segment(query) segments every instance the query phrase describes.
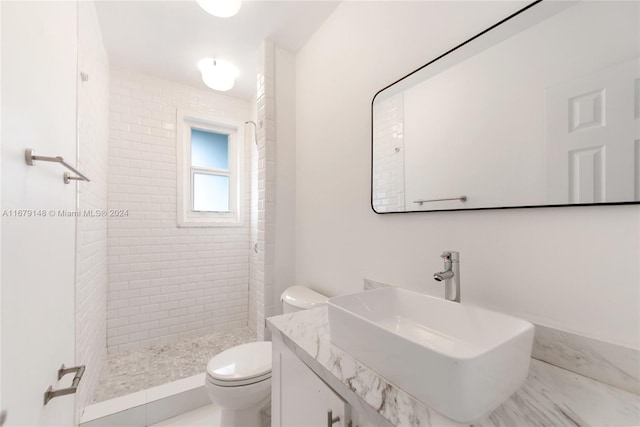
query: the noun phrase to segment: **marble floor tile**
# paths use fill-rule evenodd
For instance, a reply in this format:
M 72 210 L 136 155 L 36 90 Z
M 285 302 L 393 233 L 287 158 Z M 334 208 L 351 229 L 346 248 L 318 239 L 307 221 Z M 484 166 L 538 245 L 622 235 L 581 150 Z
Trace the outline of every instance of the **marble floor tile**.
M 150 425 L 149 427 L 230 427 L 228 426 L 222 426 L 220 418 L 221 412 L 220 407 L 211 404 L 155 424 Z M 271 427 L 271 411 L 269 406 L 261 412 L 262 420 L 262 427 Z
M 200 427 L 198 426 L 207 427 L 220 427 L 220 408 L 212 404 L 180 415 L 150 426 L 148 427 Z

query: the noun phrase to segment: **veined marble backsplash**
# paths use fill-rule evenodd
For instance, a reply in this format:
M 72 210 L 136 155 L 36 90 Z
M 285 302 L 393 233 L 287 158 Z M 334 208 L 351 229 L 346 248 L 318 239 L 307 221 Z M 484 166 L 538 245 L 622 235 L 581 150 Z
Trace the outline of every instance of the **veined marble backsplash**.
M 640 394 L 640 351 L 628 348 L 540 325 L 536 326 L 532 357 L 596 380 L 633 393 Z
M 591 338 L 537 324 L 533 346 L 532 357 L 575 373 L 636 394 L 640 394 L 640 350 L 631 349 Z M 364 290 L 369 290 L 393 286 L 368 279 L 364 279 Z
M 364 289 L 365 291 L 370 290 L 387 287 L 394 287 L 395 285 L 386 284 L 384 283 L 375 281 L 368 279 L 364 278 Z

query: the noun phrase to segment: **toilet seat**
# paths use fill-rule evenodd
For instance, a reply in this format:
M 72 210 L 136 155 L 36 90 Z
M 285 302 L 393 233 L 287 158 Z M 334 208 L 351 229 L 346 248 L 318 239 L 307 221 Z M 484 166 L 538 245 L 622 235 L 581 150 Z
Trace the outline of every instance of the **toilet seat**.
M 228 387 L 233 387 L 254 384 L 271 378 L 272 358 L 272 347 L 271 342 L 254 342 L 237 346 L 224 351 L 211 358 L 207 365 L 207 382 L 217 386 Z
M 207 382 L 213 385 L 220 387 L 234 387 L 245 386 L 255 384 L 267 380 L 271 380 L 271 372 L 259 377 L 250 378 L 242 380 L 226 381 L 222 380 L 218 380 L 207 374 Z

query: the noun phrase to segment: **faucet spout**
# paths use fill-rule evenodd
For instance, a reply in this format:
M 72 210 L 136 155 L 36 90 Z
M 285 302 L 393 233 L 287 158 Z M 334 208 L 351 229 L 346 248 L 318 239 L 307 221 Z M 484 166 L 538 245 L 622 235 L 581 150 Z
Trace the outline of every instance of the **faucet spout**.
M 460 302 L 460 279 L 459 256 L 459 252 L 448 251 L 444 251 L 441 256 L 444 260 L 444 264 L 445 270 L 434 274 L 434 279 L 439 282 L 444 281 L 445 285 L 445 299 L 451 301 Z
M 449 279 L 451 279 L 454 275 L 453 271 L 449 270 L 444 271 L 440 272 L 434 274 L 434 279 L 437 281 L 441 281 Z

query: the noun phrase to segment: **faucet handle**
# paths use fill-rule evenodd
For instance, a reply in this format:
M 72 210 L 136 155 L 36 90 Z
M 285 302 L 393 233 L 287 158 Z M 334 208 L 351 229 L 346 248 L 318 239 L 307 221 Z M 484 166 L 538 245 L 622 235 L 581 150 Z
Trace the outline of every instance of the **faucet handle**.
M 449 260 L 451 257 L 451 252 L 447 251 L 443 251 L 440 257 L 446 260 Z

